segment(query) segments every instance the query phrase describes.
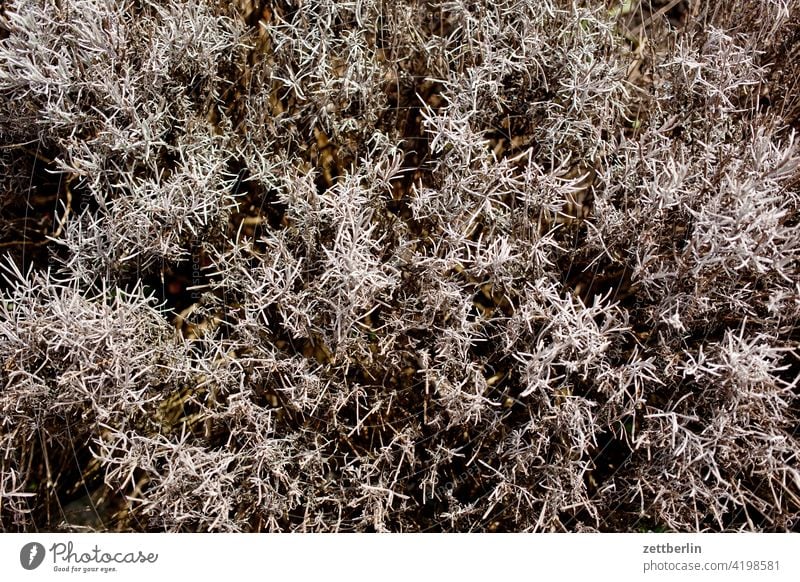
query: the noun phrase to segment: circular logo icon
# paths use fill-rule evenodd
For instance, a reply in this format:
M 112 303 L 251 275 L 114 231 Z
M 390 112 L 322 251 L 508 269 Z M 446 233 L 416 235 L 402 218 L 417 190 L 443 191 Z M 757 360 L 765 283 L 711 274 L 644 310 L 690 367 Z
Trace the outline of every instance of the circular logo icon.
M 23 546 L 20 552 L 20 562 L 23 568 L 27 570 L 33 570 L 40 566 L 45 557 L 45 549 L 42 544 L 35 542 L 30 542 Z

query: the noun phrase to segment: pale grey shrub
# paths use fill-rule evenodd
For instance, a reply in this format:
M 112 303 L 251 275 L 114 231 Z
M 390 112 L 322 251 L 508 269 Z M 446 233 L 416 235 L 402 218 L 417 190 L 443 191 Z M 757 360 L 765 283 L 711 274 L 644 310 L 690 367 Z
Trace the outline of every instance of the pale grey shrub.
M 797 473 L 800 159 L 796 143 L 800 109 L 790 81 L 800 58 L 785 38 L 796 38 L 800 5 L 792 0 L 679 3 L 669 12 L 666 2 L 331 2 L 40 0 L 6 3 L 0 22 L 0 249 L 6 254 L 0 308 L 0 522 L 5 531 L 68 529 L 151 531 L 737 531 L 787 531 L 800 518 L 800 481 Z M 84 506 L 89 520 L 75 519 L 75 505 Z

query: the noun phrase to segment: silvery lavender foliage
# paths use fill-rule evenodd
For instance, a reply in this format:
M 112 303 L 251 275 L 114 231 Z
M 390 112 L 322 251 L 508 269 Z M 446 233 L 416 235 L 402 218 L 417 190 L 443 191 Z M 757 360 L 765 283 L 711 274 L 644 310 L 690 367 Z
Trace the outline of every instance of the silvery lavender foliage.
M 800 151 L 800 103 L 794 90 L 800 57 L 788 39 L 800 36 L 800 4 L 795 0 L 726 0 L 719 3 L 638 1 L 407 2 L 110 0 L 7 2 L 0 21 L 0 226 L 3 284 L 0 300 L 0 520 L 3 530 L 259 531 L 786 531 L 800 518 L 798 372 Z

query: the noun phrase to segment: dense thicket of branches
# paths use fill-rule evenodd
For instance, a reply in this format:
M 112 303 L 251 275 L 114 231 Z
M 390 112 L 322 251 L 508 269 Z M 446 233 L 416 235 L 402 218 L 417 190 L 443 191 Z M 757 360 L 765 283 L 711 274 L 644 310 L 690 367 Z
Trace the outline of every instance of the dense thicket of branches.
M 796 0 L 473 0 L 434 1 L 8 0 L 0 11 L 0 503 L 0 530 L 269 531 L 700 531 L 792 529 L 800 516 L 798 353 L 800 305 L 800 159 L 794 131 L 800 128 L 800 3 Z

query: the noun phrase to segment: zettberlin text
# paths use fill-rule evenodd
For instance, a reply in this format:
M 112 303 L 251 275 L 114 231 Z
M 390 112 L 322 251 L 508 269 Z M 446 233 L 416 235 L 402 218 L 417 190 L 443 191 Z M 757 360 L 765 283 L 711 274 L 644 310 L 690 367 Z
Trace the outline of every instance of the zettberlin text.
M 644 545 L 642 553 L 673 554 L 671 553 L 682 554 L 691 554 L 702 553 L 702 549 L 700 545 L 687 543 L 682 545 L 675 545 L 668 543 L 655 545 Z

